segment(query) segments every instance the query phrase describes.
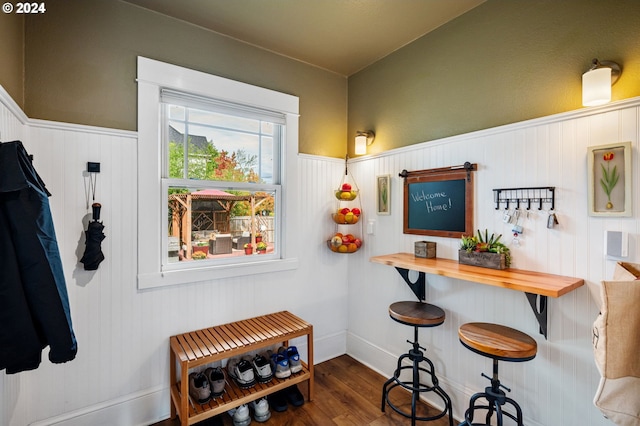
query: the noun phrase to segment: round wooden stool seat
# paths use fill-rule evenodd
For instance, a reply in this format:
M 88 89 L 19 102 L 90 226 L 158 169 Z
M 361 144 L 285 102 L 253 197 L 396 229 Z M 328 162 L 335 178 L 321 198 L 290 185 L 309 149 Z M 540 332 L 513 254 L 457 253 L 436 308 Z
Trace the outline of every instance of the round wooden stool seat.
M 527 361 L 532 359 L 536 356 L 537 350 L 537 344 L 535 340 L 528 335 L 518 330 L 506 326 L 489 323 L 476 322 L 461 325 L 458 332 L 461 343 L 469 349 L 481 355 L 495 359 L 514 362 Z
M 432 327 L 440 325 L 445 321 L 445 312 L 437 306 L 426 303 L 410 301 L 402 301 L 391 304 L 388 309 L 390 317 L 396 321 L 408 325 L 418 327 Z

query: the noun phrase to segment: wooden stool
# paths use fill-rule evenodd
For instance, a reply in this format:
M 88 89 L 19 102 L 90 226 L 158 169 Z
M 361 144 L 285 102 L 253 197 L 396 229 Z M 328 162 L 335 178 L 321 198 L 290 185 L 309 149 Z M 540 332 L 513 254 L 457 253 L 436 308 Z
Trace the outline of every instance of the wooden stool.
M 490 426 L 491 418 L 495 412 L 498 426 L 503 426 L 503 415 L 508 417 L 517 422 L 517 426 L 523 426 L 523 418 L 521 408 L 513 399 L 506 397 L 502 388 L 510 392 L 511 390 L 500 383 L 498 376 L 498 361 L 521 362 L 535 358 L 537 351 L 537 342 L 528 335 L 515 329 L 500 325 L 488 323 L 468 323 L 461 325 L 458 332 L 460 341 L 465 347 L 476 353 L 493 359 L 493 374 L 491 378 L 482 373 L 482 376 L 491 381 L 491 386 L 485 388 L 485 392 L 473 394 L 468 408 L 465 413 L 465 421 L 459 426 Z M 487 410 L 485 423 L 473 423 L 474 411 L 478 409 Z M 516 411 L 515 415 L 503 411 L 502 406 L 508 402 Z M 487 405 L 476 405 L 476 401 L 480 398 L 487 399 Z
M 414 342 L 406 340 L 413 345 L 409 352 L 400 356 L 394 374 L 383 386 L 381 409 L 384 413 L 386 404 L 399 414 L 412 420 L 412 426 L 417 421 L 432 421 L 443 417 L 448 414 L 450 426 L 453 426 L 451 400 L 438 383 L 433 364 L 420 349 L 427 350 L 420 346 L 418 340 L 418 328 L 423 327 L 433 327 L 441 325 L 445 319 L 445 312 L 437 306 L 425 303 L 409 301 L 395 302 L 389 306 L 389 314 L 392 319 L 400 323 L 414 327 Z M 422 392 L 434 392 L 443 400 L 445 407 L 442 412 L 433 416 L 416 416 L 416 404 Z M 404 412 L 389 401 L 389 393 L 396 385 L 412 392 L 411 413 Z M 405 369 L 412 369 L 412 381 L 400 381 L 401 371 Z M 420 384 L 420 372 L 424 372 L 430 376 L 432 385 Z M 412 361 L 412 365 L 403 366 L 402 362 L 406 357 Z M 420 363 L 427 363 L 422 367 Z

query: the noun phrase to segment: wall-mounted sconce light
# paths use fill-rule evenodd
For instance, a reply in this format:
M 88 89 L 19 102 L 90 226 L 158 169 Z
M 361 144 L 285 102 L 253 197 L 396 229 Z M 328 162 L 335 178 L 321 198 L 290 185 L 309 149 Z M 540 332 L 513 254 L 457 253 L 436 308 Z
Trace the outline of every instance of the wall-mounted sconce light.
M 375 133 L 369 130 L 367 131 L 358 131 L 356 135 L 355 142 L 355 155 L 361 155 L 366 154 L 367 150 L 367 146 L 371 145 L 375 138 Z
M 593 59 L 592 64 L 589 70 L 583 74 L 582 79 L 583 106 L 594 106 L 606 104 L 611 101 L 611 86 L 617 81 L 621 74 L 621 67 L 616 63 L 612 61 L 600 61 L 597 59 Z

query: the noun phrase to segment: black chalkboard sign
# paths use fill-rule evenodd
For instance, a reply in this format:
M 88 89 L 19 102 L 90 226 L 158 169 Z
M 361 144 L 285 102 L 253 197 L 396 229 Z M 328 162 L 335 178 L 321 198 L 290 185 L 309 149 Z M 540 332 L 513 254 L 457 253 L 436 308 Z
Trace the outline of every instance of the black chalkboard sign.
M 411 172 L 404 171 L 401 175 L 405 178 L 404 185 L 404 233 L 459 238 L 463 235 L 473 235 L 473 170 L 477 170 L 475 164 L 466 163 L 464 166 L 460 166 Z

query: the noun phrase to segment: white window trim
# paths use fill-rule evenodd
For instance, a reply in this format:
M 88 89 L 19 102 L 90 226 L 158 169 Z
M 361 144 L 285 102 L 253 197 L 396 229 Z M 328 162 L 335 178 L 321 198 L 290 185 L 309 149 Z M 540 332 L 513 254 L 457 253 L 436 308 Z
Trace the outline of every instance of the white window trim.
M 138 56 L 138 209 L 138 288 L 143 289 L 249 275 L 297 269 L 299 260 L 293 256 L 297 253 L 298 217 L 295 196 L 297 192 L 297 168 L 299 101 L 298 97 Z M 161 137 L 160 92 L 162 88 L 177 90 L 272 111 L 282 112 L 285 116 L 286 125 L 285 138 L 282 150 L 282 207 L 280 216 L 283 220 L 281 235 L 281 257 L 246 263 L 213 265 L 176 271 L 162 271 L 162 235 L 163 217 L 161 172 L 162 166 Z

